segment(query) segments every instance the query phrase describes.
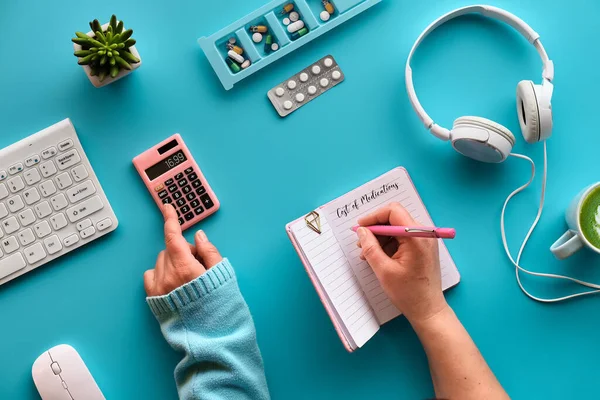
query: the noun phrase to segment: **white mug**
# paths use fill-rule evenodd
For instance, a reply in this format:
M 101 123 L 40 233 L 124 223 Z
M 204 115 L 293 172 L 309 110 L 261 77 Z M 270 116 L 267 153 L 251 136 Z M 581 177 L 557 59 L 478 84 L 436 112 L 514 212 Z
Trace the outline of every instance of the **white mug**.
M 600 249 L 591 244 L 582 232 L 580 221 L 580 216 L 583 204 L 585 200 L 592 191 L 600 186 L 599 182 L 588 187 L 578 194 L 571 203 L 566 212 L 566 220 L 569 230 L 551 246 L 550 251 L 560 260 L 566 259 L 581 249 L 584 245 L 593 251 L 600 254 Z

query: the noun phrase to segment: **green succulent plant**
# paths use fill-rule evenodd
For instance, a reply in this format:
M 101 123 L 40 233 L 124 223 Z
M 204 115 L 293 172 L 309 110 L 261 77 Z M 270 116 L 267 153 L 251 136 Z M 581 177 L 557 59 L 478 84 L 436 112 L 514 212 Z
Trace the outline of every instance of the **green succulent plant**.
M 107 76 L 116 77 L 121 69 L 132 70 L 132 65 L 141 61 L 131 53 L 130 48 L 137 42 L 132 38 L 133 30 L 129 29 L 124 31 L 122 20 L 117 23 L 117 18 L 113 14 L 105 31 L 97 19 L 89 23 L 94 34 L 93 38 L 82 32 L 76 32 L 76 37 L 71 40 L 75 43 L 81 45 L 82 49 L 74 52 L 74 55 L 79 58 L 78 65 L 89 65 L 91 69 L 91 76 L 98 76 L 101 83 Z

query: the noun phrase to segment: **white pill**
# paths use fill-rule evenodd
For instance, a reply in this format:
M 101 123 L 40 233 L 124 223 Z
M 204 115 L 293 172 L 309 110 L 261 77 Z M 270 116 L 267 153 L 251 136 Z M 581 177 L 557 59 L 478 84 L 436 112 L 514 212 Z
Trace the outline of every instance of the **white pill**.
M 304 72 L 300 74 L 300 78 L 299 76 L 301 82 L 307 82 L 309 78 L 309 75 L 306 73 Z
M 288 81 L 287 85 L 290 90 L 296 89 L 297 85 L 296 81 L 292 80 Z
M 329 20 L 331 16 L 328 11 L 322 11 L 320 14 L 320 16 L 321 20 L 325 22 Z
M 333 64 L 333 60 L 330 58 L 326 58 L 324 61 L 324 65 L 328 68 L 330 68 Z
M 240 64 L 244 63 L 245 60 L 243 56 L 239 55 L 239 54 L 232 50 L 229 50 L 228 53 L 229 58 L 230 58 Z
M 311 85 L 311 86 L 307 87 L 309 88 L 307 89 L 309 94 L 312 95 L 316 94 L 317 90 L 317 88 L 316 87 Z
M 326 78 L 324 78 L 320 80 L 320 83 L 321 87 L 325 88 L 326 87 L 329 85 L 329 80 Z
M 286 110 L 290 110 L 293 106 L 293 103 L 291 101 L 287 100 L 288 101 L 285 101 L 283 105 Z
M 289 18 L 285 17 L 287 18 L 282 19 L 284 20 L 282 21 L 285 26 L 291 25 L 290 24 L 291 22 Z
M 300 14 L 294 11 L 289 14 L 289 19 L 293 22 L 295 22 L 299 20 L 300 18 Z
M 306 26 L 302 20 L 297 20 L 299 21 L 294 22 L 287 26 L 287 29 L 289 33 L 294 33 L 300 30 Z
M 305 95 L 302 93 L 298 93 L 295 98 L 297 102 L 303 102 L 305 99 Z
M 236 38 L 234 37 L 230 37 L 232 38 L 229 38 L 228 42 L 231 44 L 235 44 L 236 42 Z
M 250 60 L 246 60 L 241 64 L 241 68 L 244 69 L 248 68 L 251 64 Z
M 337 81 L 338 80 L 341 78 L 341 72 L 337 70 L 332 72 L 332 78 Z
M 278 87 L 275 91 L 275 93 L 278 97 L 282 97 L 285 93 L 285 91 L 282 87 Z
M 262 41 L 263 37 L 261 33 L 257 32 L 252 35 L 253 42 L 254 41 L 256 43 L 260 43 Z
M 277 43 L 273 43 L 271 46 L 271 50 L 273 51 L 277 51 L 279 49 L 279 45 Z
M 317 75 L 321 73 L 321 69 L 320 66 L 316 65 L 314 65 L 311 70 L 314 75 Z

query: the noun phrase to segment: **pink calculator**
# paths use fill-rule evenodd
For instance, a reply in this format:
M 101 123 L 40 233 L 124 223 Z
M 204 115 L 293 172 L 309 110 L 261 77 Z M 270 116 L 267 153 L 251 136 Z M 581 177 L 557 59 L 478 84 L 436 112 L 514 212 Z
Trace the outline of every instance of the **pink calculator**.
M 179 134 L 176 134 L 134 158 L 133 163 L 159 208 L 166 204 L 173 204 L 177 211 L 180 224 L 184 230 L 216 212 L 220 208 L 220 203 Z

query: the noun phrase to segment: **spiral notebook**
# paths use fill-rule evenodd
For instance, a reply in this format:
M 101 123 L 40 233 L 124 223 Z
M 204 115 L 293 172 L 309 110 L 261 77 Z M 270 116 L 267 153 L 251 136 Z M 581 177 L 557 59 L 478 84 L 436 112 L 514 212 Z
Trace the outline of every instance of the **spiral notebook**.
M 361 251 L 357 246 L 357 236 L 351 229 L 360 217 L 368 214 L 390 202 L 398 202 L 406 208 L 415 220 L 426 227 L 434 225 L 407 171 L 403 168 L 397 168 L 302 217 L 288 224 L 286 230 L 320 298 L 326 309 L 345 348 L 351 353 L 363 346 L 383 325 L 401 314 L 386 295 L 370 266 L 359 258 Z M 444 243 L 441 239 L 439 248 L 443 288 L 445 290 L 459 284 L 460 275 Z

